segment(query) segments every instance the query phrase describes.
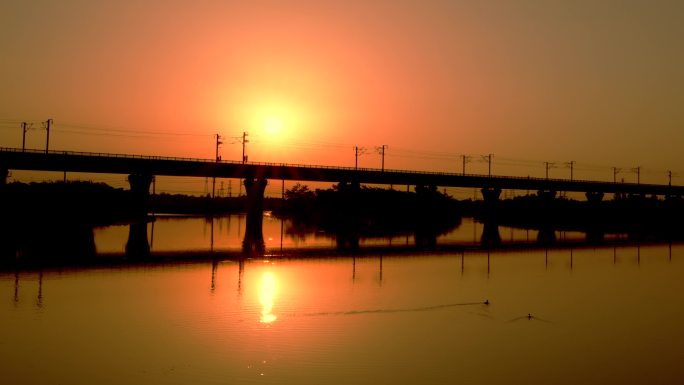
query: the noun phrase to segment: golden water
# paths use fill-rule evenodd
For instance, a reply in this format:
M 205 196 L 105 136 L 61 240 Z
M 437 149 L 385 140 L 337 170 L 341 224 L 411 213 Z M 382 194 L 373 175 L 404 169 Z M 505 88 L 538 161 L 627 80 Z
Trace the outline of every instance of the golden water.
M 551 384 L 674 384 L 684 379 L 684 298 L 684 245 L 624 246 L 613 248 L 511 252 L 470 251 L 464 254 L 383 256 L 325 259 L 258 260 L 124 266 L 113 268 L 12 271 L 0 272 L 0 372 L 3 384 Z

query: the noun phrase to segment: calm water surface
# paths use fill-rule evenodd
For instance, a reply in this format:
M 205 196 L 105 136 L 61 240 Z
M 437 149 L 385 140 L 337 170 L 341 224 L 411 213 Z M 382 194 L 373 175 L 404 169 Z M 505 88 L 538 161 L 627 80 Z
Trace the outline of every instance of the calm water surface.
M 626 246 L 616 247 L 504 252 L 469 251 L 456 254 L 260 260 L 209 262 L 106 268 L 0 272 L 0 368 L 5 384 L 147 384 L 489 384 L 673 384 L 684 378 L 684 367 L 680 364 L 684 351 L 684 279 L 684 245 Z M 98 250 L 113 250 L 120 237 L 127 238 L 121 228 L 97 230 Z M 196 232 L 167 235 L 183 247 L 181 235 L 187 236 L 190 250 L 205 242 L 202 225 L 193 225 Z M 165 242 L 161 222 L 156 223 L 154 247 L 173 248 Z

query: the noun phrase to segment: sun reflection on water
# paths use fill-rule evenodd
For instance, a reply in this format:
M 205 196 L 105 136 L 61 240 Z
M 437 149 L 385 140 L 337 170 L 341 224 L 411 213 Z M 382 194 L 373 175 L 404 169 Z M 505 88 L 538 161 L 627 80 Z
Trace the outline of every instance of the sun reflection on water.
M 262 307 L 260 321 L 262 323 L 273 323 L 278 317 L 272 313 L 274 301 L 277 293 L 277 280 L 275 275 L 271 272 L 264 272 L 261 277 L 261 280 L 259 288 L 259 301 Z

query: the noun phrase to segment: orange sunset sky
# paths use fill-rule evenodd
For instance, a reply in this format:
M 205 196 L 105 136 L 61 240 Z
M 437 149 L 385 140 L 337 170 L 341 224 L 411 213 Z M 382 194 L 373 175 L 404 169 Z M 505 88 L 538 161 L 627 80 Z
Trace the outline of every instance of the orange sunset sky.
M 551 177 L 568 177 L 564 162 L 576 160 L 575 178 L 612 180 L 611 166 L 622 167 L 620 179 L 636 181 L 632 167 L 642 166 L 642 182 L 667 183 L 667 170 L 675 171 L 674 184 L 684 183 L 684 1 L 168 1 L 3 0 L 0 9 L 0 146 L 22 147 L 22 120 L 35 123 L 27 135 L 28 148 L 44 148 L 45 132 L 39 129 L 41 120 L 54 119 L 50 149 L 214 158 L 214 133 L 226 137 L 221 153 L 223 160 L 241 160 L 241 145 L 231 138 L 249 132 L 247 151 L 250 161 L 301 163 L 354 166 L 354 145 L 366 147 L 369 152 L 358 159 L 360 167 L 381 167 L 374 146 L 388 145 L 386 168 L 461 172 L 461 154 L 471 155 L 466 171 L 486 173 L 487 167 L 479 155 L 494 153 L 494 174 L 544 176 L 544 161 L 556 162 Z

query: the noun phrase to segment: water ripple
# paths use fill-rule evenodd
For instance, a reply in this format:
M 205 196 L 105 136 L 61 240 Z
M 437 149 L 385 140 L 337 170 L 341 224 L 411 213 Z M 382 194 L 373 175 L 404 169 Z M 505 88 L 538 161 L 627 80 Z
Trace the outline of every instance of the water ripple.
M 382 309 L 374 309 L 356 310 L 342 311 L 328 312 L 308 313 L 302 315 L 306 316 L 323 316 L 346 315 L 372 314 L 377 313 L 391 313 L 416 312 L 429 311 L 462 306 L 484 305 L 488 305 L 490 301 L 483 301 L 481 302 L 471 302 L 459 303 L 443 304 L 430 306 L 410 308 Z

